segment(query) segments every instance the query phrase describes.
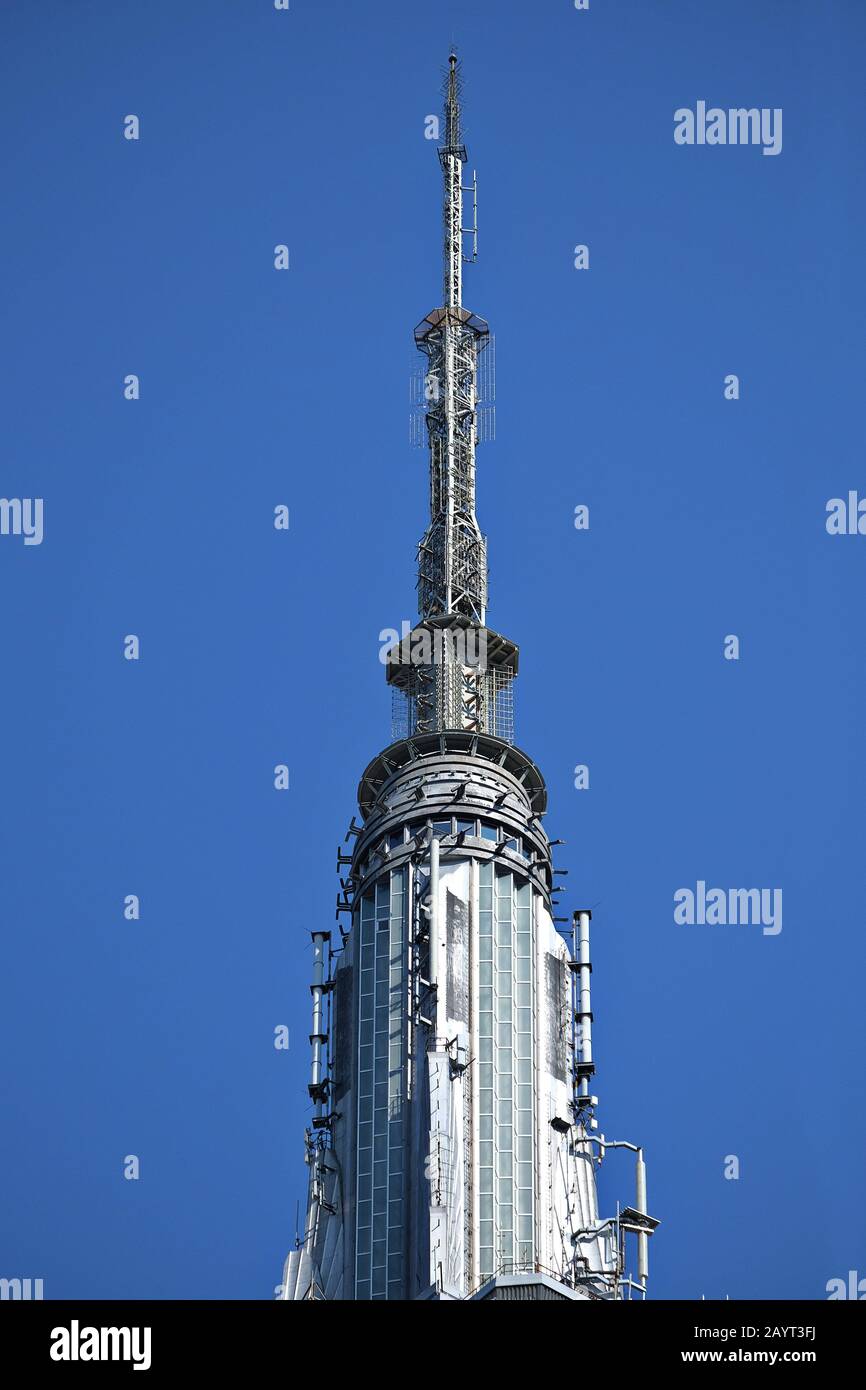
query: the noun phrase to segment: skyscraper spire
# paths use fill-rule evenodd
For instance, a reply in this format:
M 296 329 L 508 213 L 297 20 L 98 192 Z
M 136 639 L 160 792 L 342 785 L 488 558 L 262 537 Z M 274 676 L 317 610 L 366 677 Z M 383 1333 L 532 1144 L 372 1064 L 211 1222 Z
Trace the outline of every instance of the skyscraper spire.
M 478 356 L 488 346 L 488 326 L 462 306 L 463 187 L 458 64 L 451 52 L 440 160 L 444 178 L 445 301 L 415 329 L 416 344 L 428 359 L 426 418 L 430 460 L 430 523 L 419 548 L 419 622 L 389 652 L 387 677 L 403 707 L 402 732 L 368 764 L 358 788 L 361 825 L 352 820 L 338 860 L 342 891 L 336 910 L 352 923 L 335 944 L 329 931 L 314 930 L 310 1091 L 313 1110 L 306 1151 L 311 1175 L 304 1237 L 285 1262 L 283 1299 L 617 1299 L 646 1292 L 646 1240 L 656 1224 L 645 1212 L 645 1167 L 640 1149 L 596 1136 L 588 910 L 574 912 L 571 951 L 559 932 L 551 843 L 542 824 L 548 800 L 541 772 L 514 743 L 509 696 L 517 665 L 517 646 L 486 626 L 486 552 L 475 514 L 476 379 Z M 608 1149 L 631 1148 L 637 1155 L 635 1204 L 606 1221 L 599 1218 L 594 1171 Z M 625 1275 L 625 1235 L 637 1236 L 637 1280 Z
M 462 264 L 471 258 L 464 254 L 464 237 L 476 235 L 476 227 L 463 227 L 463 169 L 467 156 L 462 143 L 459 66 L 452 51 L 446 83 L 442 143 L 437 150 L 443 176 L 443 305 L 432 310 L 415 330 L 416 347 L 428 358 L 424 382 L 426 432 L 429 452 L 429 525 L 418 546 L 418 627 L 389 654 L 388 680 L 406 700 L 393 732 L 434 732 L 451 727 L 513 739 L 512 683 L 517 671 L 517 645 L 487 629 L 487 550 L 476 515 L 476 449 L 478 441 L 478 363 L 490 340 L 488 324 L 462 304 Z M 476 179 L 471 187 L 475 206 Z

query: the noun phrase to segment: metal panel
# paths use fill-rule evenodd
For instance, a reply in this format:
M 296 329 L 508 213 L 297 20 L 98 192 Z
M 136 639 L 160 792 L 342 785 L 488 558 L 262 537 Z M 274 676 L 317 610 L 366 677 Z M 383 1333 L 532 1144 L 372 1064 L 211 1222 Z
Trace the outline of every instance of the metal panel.
M 468 905 L 450 891 L 446 889 L 446 941 L 447 945 L 446 980 L 446 1014 L 449 1019 L 468 1025 L 469 1017 L 469 964 Z
M 568 1005 L 567 982 L 565 963 L 559 955 L 547 952 L 545 969 L 547 1032 L 546 1062 L 548 1071 L 559 1081 L 565 1082 L 567 1074 L 567 1025 Z

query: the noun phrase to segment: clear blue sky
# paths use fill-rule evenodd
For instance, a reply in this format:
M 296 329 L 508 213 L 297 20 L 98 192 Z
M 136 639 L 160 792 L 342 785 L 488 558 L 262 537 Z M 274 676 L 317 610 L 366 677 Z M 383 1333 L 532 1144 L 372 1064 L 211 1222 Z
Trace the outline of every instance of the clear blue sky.
M 286 14 L 266 0 L 153 0 L 146 5 L 8 1 L 2 11 L 4 373 L 2 495 L 46 499 L 43 545 L 0 536 L 3 608 L 0 1045 L 4 1062 L 0 1276 L 44 1277 L 46 1297 L 270 1298 L 303 1200 L 311 928 L 333 925 L 335 847 L 350 819 L 359 774 L 391 732 L 377 633 L 414 616 L 414 547 L 426 521 L 425 455 L 406 444 L 412 327 L 440 298 L 439 164 L 424 132 L 453 38 L 464 60 L 466 136 L 480 182 L 481 261 L 466 273 L 465 300 L 497 333 L 498 440 L 479 453 L 479 513 L 491 547 L 491 624 L 521 643 L 517 738 L 545 772 L 569 907 L 593 905 L 598 1084 L 604 1133 L 646 1145 L 651 1211 L 663 1220 L 651 1254 L 654 1296 L 824 1298 L 827 1279 L 866 1269 L 864 1221 L 864 537 L 828 537 L 825 502 L 866 486 L 863 452 L 864 308 L 863 73 L 866 9 L 858 0 L 596 1 L 582 14 L 567 0 L 408 4 L 403 0 L 293 0 Z M 673 111 L 696 103 L 783 108 L 783 152 L 674 145 Z M 783 888 L 783 932 L 674 924 L 673 892 L 696 883 Z M 600 1179 L 605 1206 L 631 1198 L 631 1168 L 611 1158 Z M 271 529 L 273 506 L 291 507 L 289 534 Z M 290 245 L 291 271 L 272 269 L 274 244 Z M 572 269 L 574 244 L 590 245 L 590 271 Z M 574 764 L 590 765 L 590 791 L 572 789 Z M 291 791 L 272 789 L 277 762 L 290 765 Z M 141 895 L 141 922 L 123 920 L 128 893 Z M 141 1181 L 123 1181 L 122 1158 L 140 1157 Z M 141 375 L 141 400 L 122 399 L 128 372 Z M 142 639 L 138 664 L 121 655 L 126 633 Z M 727 633 L 741 637 L 740 662 L 722 659 Z M 140 141 L 121 138 L 126 114 L 141 117 Z M 590 531 L 574 531 L 575 504 L 590 505 Z M 726 374 L 740 375 L 741 400 L 723 400 Z M 292 1030 L 288 1054 L 271 1045 L 279 1023 Z M 723 1179 L 727 1154 L 740 1157 L 740 1180 Z

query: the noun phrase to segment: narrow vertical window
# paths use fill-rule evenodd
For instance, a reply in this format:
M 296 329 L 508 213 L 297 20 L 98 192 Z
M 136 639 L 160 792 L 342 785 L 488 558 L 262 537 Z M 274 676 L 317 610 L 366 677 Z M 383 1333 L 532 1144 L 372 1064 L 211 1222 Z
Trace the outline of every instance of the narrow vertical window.
M 478 1058 L 477 1067 L 479 1139 L 478 1168 L 479 1234 L 479 1274 L 482 1280 L 495 1275 L 534 1267 L 533 1195 L 532 1008 L 532 889 L 508 872 L 498 872 L 489 862 L 479 868 Z
M 374 888 L 362 896 L 358 925 L 360 930 L 358 1136 L 357 1172 L 356 1295 L 358 1299 L 402 1298 L 403 1294 L 403 1103 L 405 927 L 405 869 L 381 876 Z

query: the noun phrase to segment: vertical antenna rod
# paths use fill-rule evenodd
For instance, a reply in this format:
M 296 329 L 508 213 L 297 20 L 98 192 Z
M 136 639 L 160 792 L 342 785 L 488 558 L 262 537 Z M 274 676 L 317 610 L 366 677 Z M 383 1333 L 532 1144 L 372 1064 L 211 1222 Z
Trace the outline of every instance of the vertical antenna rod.
M 461 145 L 460 122 L 459 85 L 456 54 L 452 52 L 449 58 L 445 112 L 445 142 L 440 151 L 440 157 L 444 173 L 444 304 L 450 308 L 459 308 L 462 302 L 462 164 L 466 159 L 466 149 Z

